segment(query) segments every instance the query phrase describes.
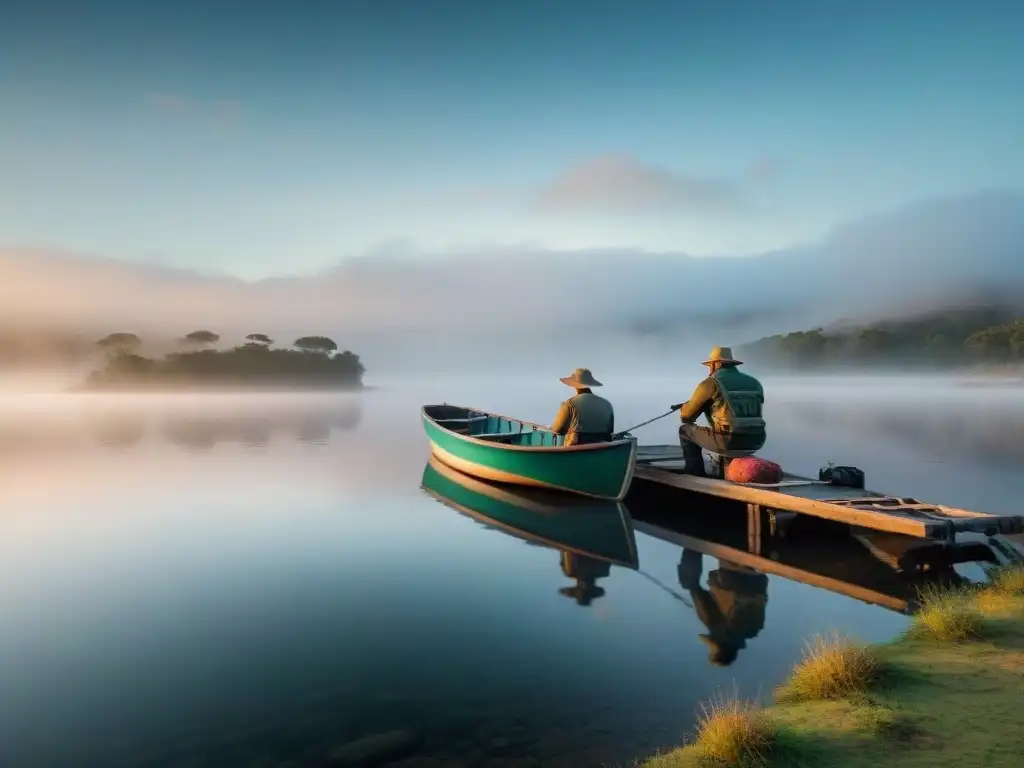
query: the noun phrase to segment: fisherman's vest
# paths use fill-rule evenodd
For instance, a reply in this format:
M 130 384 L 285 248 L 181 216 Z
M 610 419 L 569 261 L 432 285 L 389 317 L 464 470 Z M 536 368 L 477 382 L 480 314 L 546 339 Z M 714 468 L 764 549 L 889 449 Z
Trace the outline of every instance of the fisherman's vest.
M 762 415 L 763 388 L 760 382 L 755 378 L 738 370 L 732 366 L 720 368 L 711 377 L 717 385 L 718 395 L 714 400 L 711 413 L 712 428 L 717 431 L 736 433 L 760 433 L 765 431 L 765 422 Z
M 567 446 L 610 441 L 614 427 L 614 415 L 612 405 L 608 400 L 589 392 L 585 392 L 576 395 L 567 401 L 571 412 L 571 419 L 563 444 Z

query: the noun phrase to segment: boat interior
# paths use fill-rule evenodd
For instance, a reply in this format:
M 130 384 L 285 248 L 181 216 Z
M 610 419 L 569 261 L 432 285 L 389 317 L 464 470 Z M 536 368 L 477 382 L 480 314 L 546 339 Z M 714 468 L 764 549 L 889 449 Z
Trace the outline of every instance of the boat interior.
M 478 439 L 510 445 L 537 447 L 552 447 L 562 445 L 564 437 L 531 423 L 470 409 L 444 404 L 424 407 L 424 412 L 438 425 L 450 431 Z

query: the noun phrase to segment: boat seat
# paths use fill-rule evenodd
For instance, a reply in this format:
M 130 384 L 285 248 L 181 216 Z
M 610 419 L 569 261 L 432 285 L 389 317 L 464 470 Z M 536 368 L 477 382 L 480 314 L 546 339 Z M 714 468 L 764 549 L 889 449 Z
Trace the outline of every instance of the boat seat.
M 436 423 L 444 427 L 449 427 L 453 425 L 459 425 L 479 422 L 488 418 L 486 415 L 475 415 L 477 416 L 463 417 L 441 418 L 435 419 L 435 423 Z
M 482 433 L 470 435 L 472 437 L 483 440 L 494 442 L 512 442 L 516 440 L 520 437 L 519 433 L 507 432 L 497 432 L 495 433 Z

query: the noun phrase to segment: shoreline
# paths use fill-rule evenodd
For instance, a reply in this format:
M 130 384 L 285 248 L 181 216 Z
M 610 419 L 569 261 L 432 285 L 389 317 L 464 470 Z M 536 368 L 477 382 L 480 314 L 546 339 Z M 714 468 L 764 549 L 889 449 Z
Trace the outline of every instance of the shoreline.
M 996 569 L 991 582 L 968 589 L 922 595 L 922 607 L 909 631 L 889 642 L 867 646 L 842 638 L 812 640 L 804 656 L 768 706 L 729 698 L 706 704 L 694 738 L 672 751 L 635 761 L 634 768 L 696 768 L 704 766 L 795 766 L 847 768 L 890 765 L 918 767 L 982 765 L 1003 768 L 1019 765 L 1024 746 L 1019 716 L 1024 666 L 1024 566 L 1017 564 Z

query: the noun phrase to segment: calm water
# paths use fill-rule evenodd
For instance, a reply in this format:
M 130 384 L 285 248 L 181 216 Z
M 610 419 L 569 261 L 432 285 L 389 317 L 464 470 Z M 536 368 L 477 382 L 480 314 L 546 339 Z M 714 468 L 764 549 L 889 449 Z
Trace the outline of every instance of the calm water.
M 729 613 L 728 564 L 704 557 L 697 586 L 680 586 L 680 546 L 636 533 L 639 570 L 614 565 L 597 574 L 603 594 L 577 603 L 556 549 L 529 545 L 439 503 L 419 488 L 428 454 L 418 419 L 418 404 L 448 400 L 548 422 L 564 393 L 560 384 L 527 380 L 406 382 L 360 396 L 3 396 L 0 435 L 0 764 L 14 766 L 230 766 L 321 765 L 331 751 L 361 737 L 401 730 L 414 751 L 401 765 L 598 765 L 628 760 L 678 743 L 691 728 L 696 704 L 721 690 L 764 695 L 783 678 L 810 633 L 837 628 L 873 642 L 904 628 L 903 615 L 772 575 L 735 659 L 728 667 L 709 664 L 708 628 L 693 608 L 694 596 L 709 595 Z M 1024 390 L 967 390 L 911 380 L 890 384 L 804 381 L 769 383 L 770 441 L 764 453 L 798 471 L 812 471 L 828 460 L 862 466 L 872 487 L 990 511 L 1013 511 L 1023 491 Z M 654 415 L 686 393 L 669 380 L 653 379 L 606 387 L 623 428 Z M 676 425 L 668 418 L 637 432 L 643 442 L 672 442 Z M 700 515 L 701 509 L 679 506 L 678 515 Z

